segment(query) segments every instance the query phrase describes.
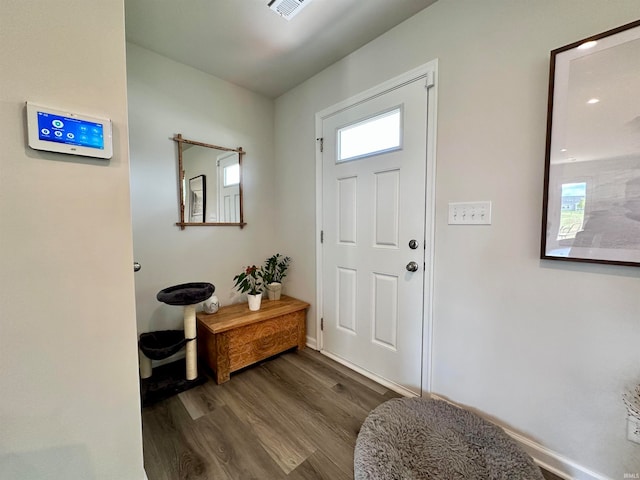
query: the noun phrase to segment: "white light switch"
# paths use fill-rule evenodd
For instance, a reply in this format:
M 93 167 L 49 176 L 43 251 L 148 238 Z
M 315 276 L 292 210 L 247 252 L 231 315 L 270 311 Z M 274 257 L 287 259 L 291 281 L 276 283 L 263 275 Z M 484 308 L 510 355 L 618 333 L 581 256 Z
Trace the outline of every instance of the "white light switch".
M 463 202 L 449 203 L 448 224 L 453 225 L 491 225 L 491 201 L 480 201 L 478 202 Z

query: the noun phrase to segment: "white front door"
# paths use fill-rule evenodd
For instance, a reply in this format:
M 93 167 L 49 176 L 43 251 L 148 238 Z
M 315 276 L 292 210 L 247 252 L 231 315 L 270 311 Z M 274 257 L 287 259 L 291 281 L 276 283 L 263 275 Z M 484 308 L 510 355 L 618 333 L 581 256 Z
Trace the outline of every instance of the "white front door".
M 322 226 L 321 273 L 323 326 L 321 344 L 323 352 L 383 380 L 400 391 L 420 394 L 422 390 L 424 295 L 430 276 L 425 274 L 425 264 L 430 269 L 424 242 L 429 238 L 426 223 L 428 209 L 427 198 L 427 151 L 429 108 L 428 96 L 433 76 L 432 72 L 397 85 L 386 85 L 366 99 L 359 99 L 352 105 L 337 107 L 335 112 L 322 115 Z
M 236 223 L 240 221 L 240 176 L 239 157 L 238 153 L 232 152 L 220 155 L 217 160 L 218 168 L 218 222 L 225 223 Z

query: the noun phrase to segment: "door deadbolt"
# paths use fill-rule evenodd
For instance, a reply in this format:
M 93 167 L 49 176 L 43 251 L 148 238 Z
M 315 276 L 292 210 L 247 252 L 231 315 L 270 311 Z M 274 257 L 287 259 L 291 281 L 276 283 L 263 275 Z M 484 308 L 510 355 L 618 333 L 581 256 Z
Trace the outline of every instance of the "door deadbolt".
M 419 243 L 417 240 L 413 239 L 409 241 L 409 245 L 408 243 L 410 249 L 414 249 L 414 250 L 418 248 L 419 244 Z
M 418 264 L 414 261 L 412 261 L 408 263 L 406 267 L 406 270 L 410 272 L 415 272 L 419 269 Z

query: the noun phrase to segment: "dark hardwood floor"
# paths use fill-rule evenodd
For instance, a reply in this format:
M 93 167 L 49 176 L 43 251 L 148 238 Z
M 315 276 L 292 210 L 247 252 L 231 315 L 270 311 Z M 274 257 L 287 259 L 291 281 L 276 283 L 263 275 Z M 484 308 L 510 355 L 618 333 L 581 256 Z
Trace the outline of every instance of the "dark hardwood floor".
M 369 412 L 382 402 L 399 395 L 310 349 L 299 352 L 289 352 L 233 374 L 229 382 L 217 386 L 211 379 L 205 384 L 143 409 L 142 414 L 145 469 L 149 480 L 237 480 L 242 479 L 271 480 L 284 479 L 307 480 L 337 480 L 353 478 L 353 452 L 358 430 Z M 560 480 L 556 476 L 543 472 L 548 480 Z

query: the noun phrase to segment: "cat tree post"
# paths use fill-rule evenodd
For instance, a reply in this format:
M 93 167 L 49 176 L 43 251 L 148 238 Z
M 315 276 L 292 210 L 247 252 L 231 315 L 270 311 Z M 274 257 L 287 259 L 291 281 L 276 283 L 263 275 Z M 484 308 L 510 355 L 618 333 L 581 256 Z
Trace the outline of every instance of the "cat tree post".
M 198 377 L 197 358 L 196 306 L 213 295 L 215 288 L 211 283 L 188 283 L 169 287 L 160 291 L 157 295 L 157 300 L 166 304 L 183 307 L 184 340 L 186 351 L 186 379 L 189 381 L 194 380 Z
M 193 380 L 198 376 L 197 361 L 197 349 L 196 314 L 195 309 L 196 305 L 188 305 L 184 307 L 184 331 L 185 339 L 187 339 L 186 348 L 186 380 Z

